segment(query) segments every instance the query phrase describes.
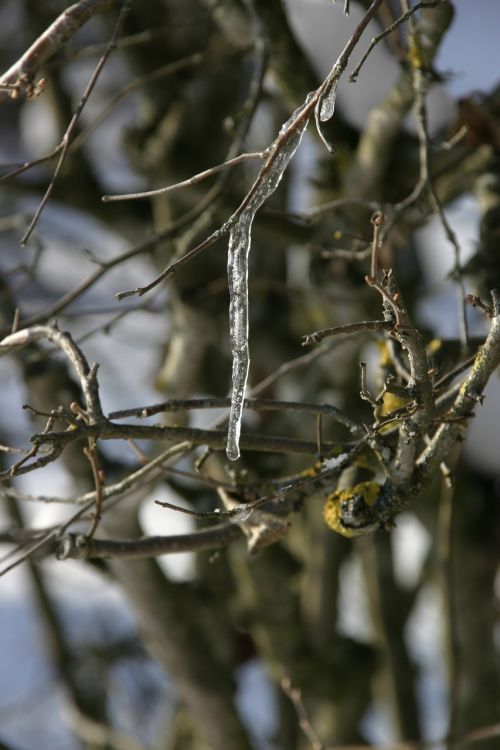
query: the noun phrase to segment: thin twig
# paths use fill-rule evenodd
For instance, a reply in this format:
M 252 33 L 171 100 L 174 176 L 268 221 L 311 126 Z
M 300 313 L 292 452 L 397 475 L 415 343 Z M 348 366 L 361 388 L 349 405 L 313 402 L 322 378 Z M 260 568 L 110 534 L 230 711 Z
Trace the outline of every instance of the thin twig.
M 224 236 L 229 233 L 231 226 L 232 216 L 231 219 L 216 230 L 207 238 L 180 258 L 167 266 L 163 271 L 148 284 L 142 287 L 138 287 L 134 289 L 116 293 L 115 297 L 118 301 L 134 295 L 141 296 L 149 292 L 191 260 Z
M 33 555 L 47 545 L 58 536 L 59 530 L 56 528 L 50 531 L 27 548 L 11 563 L 0 570 L 0 577 L 4 576 L 27 560 Z
M 25 449 L 9 446 L 2 444 L 0 444 L 0 452 L 9 454 L 13 454 L 26 453 Z
M 265 151 L 257 152 L 245 153 L 228 160 L 211 168 L 205 170 L 193 176 L 188 179 L 163 188 L 138 193 L 114 195 L 102 195 L 102 202 L 112 202 L 152 197 L 175 191 L 179 189 L 192 186 L 215 174 L 228 168 L 250 160 L 264 159 L 266 155 Z
M 154 503 L 160 507 L 187 515 L 193 518 L 207 520 L 207 519 L 218 520 L 227 515 L 227 513 L 221 512 L 220 508 L 216 508 L 212 511 L 197 511 L 165 501 L 155 500 Z
M 133 80 L 119 92 L 113 96 L 106 106 L 102 109 L 89 125 L 78 134 L 73 141 L 70 148 L 70 154 L 79 149 L 88 136 L 104 121 L 113 110 L 126 96 L 149 83 L 160 80 L 165 77 L 172 76 L 187 69 L 194 68 L 200 65 L 204 59 L 204 53 L 198 52 L 162 66 L 149 73 L 138 77 Z M 116 48 L 121 48 L 123 39 L 117 41 Z
M 357 207 L 365 209 L 368 211 L 375 212 L 382 209 L 380 205 L 377 201 L 370 201 L 353 197 L 335 199 L 299 212 L 283 212 L 272 209 L 268 209 L 269 215 L 285 216 L 287 218 L 303 222 L 306 224 L 310 224 L 321 218 L 326 214 L 344 209 L 348 207 Z
M 242 107 L 243 117 L 236 130 L 236 134 L 227 154 L 226 162 L 237 156 L 241 149 L 257 106 L 267 62 L 267 47 L 259 38 L 255 44 L 255 71 L 249 88 L 248 95 Z M 219 238 L 224 236 L 230 230 L 230 226 L 224 225 L 207 239 L 206 243 L 202 243 L 175 261 L 169 264 L 160 275 L 153 280 L 149 285 L 124 292 L 120 292 L 115 295 L 118 301 L 134 294 L 143 294 L 155 287 L 184 264 L 208 247 Z M 204 197 L 196 207 L 175 223 L 182 221 L 182 227 L 187 226 L 194 219 L 212 206 L 217 196 L 230 176 L 230 169 L 221 172 L 216 184 Z
M 301 690 L 293 686 L 290 677 L 286 676 L 281 679 L 281 687 L 283 691 L 291 701 L 297 714 L 300 728 L 310 744 L 311 750 L 325 750 L 325 746 L 316 733 L 310 721 L 307 711 L 303 702 Z
M 360 397 L 369 403 L 375 409 L 380 406 L 380 402 L 372 397 L 369 391 L 367 384 L 367 369 L 366 362 L 361 361 L 359 364 L 360 368 Z
M 431 173 L 431 152 L 426 97 L 429 85 L 425 72 L 414 56 L 409 56 L 412 63 L 412 69 L 414 96 L 414 107 L 419 143 L 419 179 L 413 191 L 395 207 L 398 214 L 417 201 L 426 189 L 433 209 L 441 224 L 446 237 L 453 249 L 454 261 L 453 275 L 457 285 L 458 305 L 459 313 L 458 317 L 460 338 L 464 352 L 467 348 L 468 336 L 468 326 L 466 312 L 466 297 L 461 268 L 461 250 L 459 241 L 447 218 L 433 181 Z M 414 19 L 410 18 L 409 24 L 410 44 L 414 46 L 419 46 L 418 29 Z M 409 6 L 407 0 L 402 0 L 405 6 Z
M 70 142 L 80 116 L 96 83 L 103 68 L 112 52 L 116 47 L 116 42 L 125 21 L 125 19 L 130 9 L 130 0 L 125 0 L 122 5 L 112 36 L 108 45 L 97 65 L 88 83 L 63 137 L 61 141 L 59 158 L 50 182 L 42 199 L 26 231 L 20 241 L 20 245 L 25 245 L 34 229 L 44 208 L 48 201 L 62 167 L 69 148 Z
M 17 89 L 32 84 L 34 76 L 43 63 L 57 52 L 65 42 L 73 36 L 84 23 L 99 12 L 106 10 L 114 4 L 117 0 L 80 0 L 63 11 L 57 18 L 38 38 L 24 54 L 0 77 L 0 102 L 8 97 L 13 85 Z
M 371 269 L 373 275 L 365 277 L 366 283 L 377 290 L 382 296 L 384 307 L 384 317 L 393 323 L 392 335 L 407 352 L 410 368 L 411 379 L 408 385 L 413 389 L 418 408 L 412 413 L 411 419 L 403 419 L 400 425 L 396 452 L 387 472 L 393 486 L 403 493 L 415 471 L 415 463 L 418 447 L 423 436 L 429 431 L 434 413 L 434 402 L 432 384 L 430 379 L 426 351 L 419 333 L 413 325 L 407 311 L 391 270 L 384 270 L 381 282 L 379 278 L 380 228 L 384 222 L 384 215 L 376 214 L 372 217 L 373 233 Z
M 413 7 L 401 15 L 394 23 L 372 39 L 368 48 L 361 59 L 349 76 L 350 82 L 355 82 L 359 74 L 361 69 L 374 48 L 380 41 L 393 32 L 401 25 L 405 22 L 417 11 L 423 8 L 433 8 L 449 0 L 431 0 L 427 1 L 417 2 Z
M 316 348 L 304 354 L 291 359 L 283 363 L 273 372 L 261 381 L 255 386 L 251 387 L 249 391 L 249 395 L 254 396 L 266 391 L 270 386 L 283 377 L 291 373 L 308 365 L 315 360 L 330 353 L 334 350 L 336 342 L 326 341 Z
M 40 433 L 34 436 L 33 440 L 43 444 L 56 445 L 60 447 L 83 438 L 93 437 L 97 439 L 111 440 L 122 439 L 148 439 L 164 441 L 186 441 L 194 445 L 208 445 L 219 450 L 225 446 L 225 432 L 220 430 L 213 430 L 182 426 L 152 425 L 116 424 L 105 420 L 95 424 L 83 425 L 77 428 L 61 432 Z M 294 454 L 316 455 L 316 443 L 312 441 L 304 441 L 292 438 L 256 434 L 248 435 L 242 436 L 242 447 L 249 451 L 278 452 Z M 335 444 L 328 442 L 323 446 L 329 451 L 335 449 Z M 0 476 L 5 475 L 1 471 Z
M 129 492 L 133 491 L 139 486 L 143 486 L 157 482 L 169 468 L 167 465 L 169 461 L 183 454 L 192 449 L 191 443 L 178 443 L 178 444 L 167 449 L 151 460 L 145 465 L 125 476 L 122 480 L 103 487 L 102 494 L 105 501 L 124 496 Z M 84 506 L 84 510 L 89 509 L 95 506 L 96 498 L 95 490 L 76 497 L 63 498 L 40 495 L 34 496 L 23 493 L 11 487 L 3 489 L 7 496 L 11 495 L 22 500 L 45 503 L 59 503 Z
M 13 321 L 11 331 L 11 333 L 15 333 L 18 330 L 19 326 L 20 313 L 20 309 L 21 308 L 17 307 L 15 309 Z
M 492 302 L 493 316 L 489 332 L 484 344 L 479 350 L 469 373 L 460 388 L 452 407 L 446 415 L 446 418 L 432 437 L 430 443 L 422 453 L 418 460 L 418 464 L 422 479 L 431 473 L 434 466 L 444 460 L 460 439 L 467 422 L 473 414 L 476 404 L 482 400 L 484 390 L 492 374 L 500 364 L 500 293 L 493 289 L 492 294 Z
M 96 448 L 96 443 L 93 438 L 89 438 L 88 445 L 84 450 L 84 453 L 91 465 L 95 488 L 95 507 L 92 522 L 87 534 L 88 537 L 92 537 L 97 529 L 101 518 L 103 498 L 103 490 L 102 473 L 98 461 L 98 456 Z
M 81 147 L 91 133 L 97 128 L 116 106 L 123 99 L 129 94 L 147 83 L 179 72 L 186 68 L 192 67 L 201 63 L 204 56 L 200 53 L 196 53 L 166 65 L 134 80 L 121 91 L 113 97 L 106 107 L 96 116 L 90 124 L 75 136 L 69 147 L 68 153 L 73 154 Z M 48 153 L 41 157 L 28 161 L 0 176 L 0 183 L 13 178 L 34 167 L 50 161 L 60 154 L 63 145 L 62 141 Z M 117 40 L 115 49 L 121 47 L 120 40 Z M 101 48 L 107 45 L 97 45 Z
M 9 471 L 9 475 L 12 477 L 22 473 L 21 469 L 30 459 L 35 457 L 40 449 L 41 445 L 40 443 L 33 445 L 32 449 L 26 452 L 22 459 L 12 465 Z M 56 415 L 48 415 L 47 422 L 41 434 L 45 434 L 52 430 L 56 419 Z
M 370 274 L 372 278 L 378 278 L 378 269 L 379 257 L 381 246 L 381 238 L 380 231 L 385 221 L 385 215 L 380 211 L 375 211 L 371 218 L 371 223 L 373 227 L 371 266 Z
M 81 386 L 85 401 L 85 409 L 90 425 L 97 423 L 103 419 L 103 414 L 98 391 L 97 372 L 98 366 L 94 364 L 90 366 L 81 350 L 73 340 L 69 332 L 64 332 L 53 326 L 41 326 L 26 328 L 9 335 L 0 341 L 0 355 L 21 349 L 28 345 L 43 339 L 49 340 L 60 349 L 71 363 L 75 371 Z
M 230 232 L 246 209 L 251 206 L 262 187 L 283 157 L 287 144 L 308 121 L 313 111 L 317 113 L 317 124 L 320 135 L 324 139 L 320 123 L 325 123 L 326 119 L 319 112 L 335 87 L 350 58 L 351 53 L 356 46 L 363 32 L 383 0 L 373 0 L 371 4 L 342 51 L 329 74 L 318 88 L 308 96 L 304 103 L 294 112 L 270 146 L 264 153 L 266 157 L 257 177 L 238 207 L 225 223 L 216 230 L 205 240 L 175 262 L 166 267 L 162 273 L 146 286 L 118 293 L 116 297 L 120 300 L 133 295 L 142 295 L 150 291 L 197 255 Z
M 454 488 L 448 477 L 443 477 L 439 507 L 438 524 L 437 555 L 440 571 L 447 659 L 449 707 L 448 709 L 447 750 L 455 750 L 456 746 L 454 739 L 456 733 L 458 717 L 460 692 L 460 662 L 458 657 L 459 645 L 456 600 L 456 583 L 454 574 L 453 529 L 453 508 Z M 456 448 L 455 455 L 450 458 L 453 468 L 457 467 L 459 453 Z
M 146 252 L 172 237 L 194 218 L 199 211 L 203 211 L 206 204 L 204 198 L 199 204 L 170 225 L 166 229 L 159 233 L 147 238 L 123 253 L 121 253 L 108 261 L 101 261 L 99 267 L 85 279 L 64 295 L 58 300 L 41 311 L 21 320 L 19 325 L 24 328 L 40 323 L 43 323 L 57 315 L 94 285 L 106 274 L 114 268 Z M 6 335 L 12 331 L 4 328 L 0 330 L 0 335 Z
M 390 331 L 394 327 L 393 323 L 382 320 L 376 320 L 372 321 L 363 321 L 356 323 L 340 325 L 331 328 L 321 329 L 310 334 L 302 336 L 302 346 L 306 346 L 317 343 L 328 337 L 343 335 L 351 335 L 355 333 Z
M 361 429 L 358 425 L 339 409 L 329 404 L 316 404 L 304 402 L 271 400 L 270 399 L 247 398 L 244 402 L 245 408 L 257 411 L 304 412 L 332 417 L 354 432 Z M 159 413 L 199 409 L 225 408 L 230 406 L 230 398 L 200 398 L 198 399 L 172 399 L 168 401 L 153 405 L 111 412 L 108 417 L 114 420 L 134 416 L 140 418 L 146 418 Z
M 371 223 L 373 228 L 371 248 L 371 252 L 370 275 L 365 276 L 365 282 L 371 287 L 377 290 L 392 311 L 394 316 L 394 329 L 402 329 L 404 326 L 402 315 L 403 311 L 398 303 L 399 299 L 399 293 L 391 294 L 387 290 L 393 283 L 392 270 L 390 269 L 384 271 L 381 282 L 379 278 L 379 260 L 382 244 L 382 238 L 381 229 L 387 219 L 381 211 L 376 211 L 371 218 Z
M 75 702 L 66 701 L 63 710 L 62 717 L 69 726 L 81 741 L 84 746 L 98 748 L 112 748 L 112 750 L 145 750 L 145 746 L 130 736 L 103 722 L 98 721 L 92 718 L 86 713 L 79 709 Z

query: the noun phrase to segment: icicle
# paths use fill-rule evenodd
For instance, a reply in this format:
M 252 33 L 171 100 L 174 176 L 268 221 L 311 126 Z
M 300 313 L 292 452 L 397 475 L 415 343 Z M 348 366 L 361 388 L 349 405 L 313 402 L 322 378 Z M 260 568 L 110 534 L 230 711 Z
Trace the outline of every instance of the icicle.
M 328 84 L 319 99 L 315 108 L 315 120 L 318 134 L 330 153 L 334 152 L 335 148 L 328 140 L 323 129 L 323 125 L 331 119 L 334 113 L 337 90 L 338 83 L 341 71 L 334 68 L 329 78 Z
M 269 150 L 269 156 L 250 192 L 250 199 L 241 212 L 230 232 L 228 254 L 228 280 L 230 299 L 229 313 L 230 325 L 230 337 L 233 361 L 232 372 L 232 390 L 226 452 L 227 457 L 231 460 L 237 460 L 240 455 L 239 443 L 243 405 L 249 367 L 248 322 L 248 259 L 251 243 L 251 228 L 256 212 L 275 191 L 285 170 L 296 151 L 307 126 L 308 118 L 294 126 L 303 104 L 282 127 L 278 137 Z M 283 140 L 283 135 L 289 130 L 289 135 Z
M 240 454 L 239 447 L 239 442 L 243 404 L 249 368 L 248 321 L 248 258 L 251 242 L 251 227 L 255 213 L 245 209 L 230 234 L 228 256 L 228 276 L 230 300 L 229 312 L 230 324 L 230 338 L 232 354 L 232 387 L 231 402 L 226 451 L 227 457 L 231 460 L 237 460 Z

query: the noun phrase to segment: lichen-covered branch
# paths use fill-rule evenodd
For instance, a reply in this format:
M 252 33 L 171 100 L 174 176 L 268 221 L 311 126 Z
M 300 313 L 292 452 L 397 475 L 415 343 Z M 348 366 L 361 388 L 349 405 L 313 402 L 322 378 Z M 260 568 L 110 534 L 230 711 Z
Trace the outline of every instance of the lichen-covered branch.
M 492 290 L 492 316 L 490 329 L 484 344 L 479 350 L 476 356 L 470 372 L 461 385 L 459 392 L 449 412 L 444 416 L 443 421 L 432 438 L 429 445 L 418 459 L 419 474 L 420 478 L 428 477 L 433 468 L 448 455 L 463 435 L 469 419 L 473 416 L 476 405 L 482 402 L 484 389 L 495 370 L 500 364 L 500 295 L 498 290 Z

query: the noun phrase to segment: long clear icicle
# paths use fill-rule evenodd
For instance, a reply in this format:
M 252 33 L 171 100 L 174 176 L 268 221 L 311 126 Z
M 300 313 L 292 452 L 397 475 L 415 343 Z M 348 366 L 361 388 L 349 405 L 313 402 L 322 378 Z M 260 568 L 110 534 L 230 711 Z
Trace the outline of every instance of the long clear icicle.
M 281 128 L 280 134 L 271 147 L 269 153 L 274 156 L 266 161 L 251 191 L 250 199 L 238 216 L 230 232 L 228 254 L 228 282 L 230 298 L 229 312 L 232 359 L 232 392 L 226 450 L 227 457 L 231 460 L 237 460 L 240 455 L 239 443 L 241 428 L 242 413 L 249 368 L 248 321 L 248 260 L 251 244 L 251 229 L 256 212 L 275 191 L 285 170 L 296 151 L 307 126 L 308 118 L 292 126 L 303 107 L 300 107 Z M 290 127 L 290 134 L 281 142 L 281 136 Z

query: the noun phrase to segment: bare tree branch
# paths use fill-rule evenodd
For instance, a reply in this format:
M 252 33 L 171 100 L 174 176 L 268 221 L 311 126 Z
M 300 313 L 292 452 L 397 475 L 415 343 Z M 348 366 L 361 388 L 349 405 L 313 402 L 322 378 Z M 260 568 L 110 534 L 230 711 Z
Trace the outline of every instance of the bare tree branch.
M 85 409 L 89 425 L 94 425 L 104 419 L 99 397 L 97 375 L 98 365 L 94 364 L 90 367 L 85 357 L 68 332 L 62 332 L 57 327 L 40 325 L 25 328 L 6 337 L 0 342 L 0 355 L 19 350 L 30 344 L 43 339 L 47 339 L 57 346 L 65 355 L 72 365 L 82 389 L 85 402 Z
M 14 91 L 17 95 L 24 91 L 29 91 L 33 83 L 34 77 L 40 67 L 53 55 L 93 16 L 112 7 L 116 0 L 81 0 L 65 10 L 58 17 L 21 57 L 0 78 L 0 102 L 12 96 Z
M 130 8 L 130 0 L 123 0 L 121 9 L 117 20 L 109 43 L 106 49 L 94 70 L 76 109 L 60 143 L 53 152 L 54 154 L 59 151 L 59 158 L 50 182 L 42 199 L 28 227 L 20 241 L 20 245 L 25 245 L 30 237 L 51 194 L 56 180 L 61 170 L 69 148 L 72 135 L 75 129 L 80 116 L 110 55 L 116 47 L 116 43 Z
M 162 537 L 158 536 L 126 541 L 97 539 L 81 534 L 69 534 L 64 537 L 57 552 L 57 558 L 61 560 L 68 559 L 83 559 L 102 558 L 106 559 L 123 558 L 148 558 L 166 554 L 172 554 L 189 551 L 194 552 L 209 549 L 223 548 L 233 541 L 241 537 L 241 532 L 237 524 L 231 523 L 225 523 L 188 534 Z

